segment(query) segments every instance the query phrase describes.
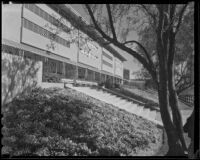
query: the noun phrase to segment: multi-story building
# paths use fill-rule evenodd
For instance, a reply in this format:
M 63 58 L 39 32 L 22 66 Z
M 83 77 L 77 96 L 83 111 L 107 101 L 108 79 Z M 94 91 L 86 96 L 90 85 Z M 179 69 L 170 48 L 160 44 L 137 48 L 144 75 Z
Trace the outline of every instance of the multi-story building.
M 42 61 L 42 82 L 51 82 L 54 76 L 59 79 L 63 78 L 70 79 L 79 78 L 77 79 L 97 82 L 104 81 L 108 78 L 112 79 L 115 83 L 123 83 L 123 62 L 126 60 L 120 54 L 116 54 L 117 51 L 113 52 L 108 50 L 97 43 L 88 38 L 88 36 L 79 29 L 75 28 L 69 21 L 61 16 L 57 10 L 57 12 L 47 5 L 45 4 L 8 4 L 3 6 L 3 13 L 2 18 L 3 22 L 2 27 L 2 48 L 3 52 L 24 57 L 36 61 Z M 69 7 L 69 5 L 65 5 L 65 7 Z

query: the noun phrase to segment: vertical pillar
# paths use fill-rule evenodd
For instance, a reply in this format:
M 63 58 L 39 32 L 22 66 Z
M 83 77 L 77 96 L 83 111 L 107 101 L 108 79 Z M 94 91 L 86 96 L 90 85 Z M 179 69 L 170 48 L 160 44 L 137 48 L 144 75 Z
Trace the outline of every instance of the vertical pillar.
M 95 71 L 93 71 L 93 81 L 95 81 Z
M 65 79 L 65 62 L 63 62 L 63 76 Z
M 88 74 L 88 69 L 86 67 L 85 76 L 85 80 L 87 80 Z

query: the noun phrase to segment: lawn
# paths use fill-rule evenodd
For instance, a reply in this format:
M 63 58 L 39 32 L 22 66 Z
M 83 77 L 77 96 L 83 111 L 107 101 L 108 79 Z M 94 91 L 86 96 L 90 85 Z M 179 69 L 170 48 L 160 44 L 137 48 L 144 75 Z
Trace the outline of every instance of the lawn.
M 70 89 L 49 88 L 49 89 L 34 88 L 31 93 L 23 95 L 15 99 L 10 103 L 2 107 L 3 119 L 2 118 L 3 127 L 2 131 L 3 137 L 2 144 L 3 142 L 2 154 L 19 155 L 33 155 L 33 154 L 41 156 L 137 156 L 154 155 L 162 144 L 162 137 L 163 131 L 155 125 L 155 124 L 140 117 L 114 107 L 115 106 L 110 105 Z

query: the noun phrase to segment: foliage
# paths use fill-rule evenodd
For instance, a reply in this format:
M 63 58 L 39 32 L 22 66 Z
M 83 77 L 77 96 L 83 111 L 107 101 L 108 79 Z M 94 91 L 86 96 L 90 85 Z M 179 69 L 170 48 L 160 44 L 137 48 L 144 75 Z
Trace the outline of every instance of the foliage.
M 192 83 L 191 79 L 192 69 L 192 62 L 193 58 L 192 55 L 194 51 L 194 21 L 192 17 L 194 17 L 194 11 L 193 4 L 190 4 L 187 9 L 178 33 L 177 34 L 176 38 L 175 53 L 175 58 L 174 62 L 175 66 L 174 70 L 175 76 L 175 80 L 177 92 L 178 93 L 184 89 L 186 87 Z M 150 55 L 158 71 L 159 67 L 158 66 L 158 60 L 156 48 L 156 44 L 157 38 L 155 33 L 155 29 L 154 27 L 153 29 L 151 25 L 145 25 L 147 26 L 142 29 L 140 29 L 138 33 L 139 37 L 139 41 L 146 49 Z M 151 78 L 151 76 L 145 68 L 142 68 L 142 70 L 138 72 L 138 76 L 141 78 Z M 138 46 L 137 45 L 137 50 L 142 53 L 144 51 Z
M 116 155 L 137 155 L 138 150 L 151 149 L 151 144 L 156 144 L 160 142 L 162 131 L 156 127 L 153 123 L 128 113 L 124 111 L 118 110 L 100 101 L 91 98 L 81 93 L 79 93 L 69 89 L 59 89 L 55 88 L 47 89 L 36 88 L 30 93 L 14 99 L 13 101 L 2 108 L 3 114 L 2 124 L 4 125 L 2 130 L 3 136 L 2 142 L 4 146 L 2 150 L 2 154 L 19 155 L 27 155 L 34 154 L 42 156 L 69 156 Z
M 42 81 L 47 82 L 59 83 L 61 78 L 61 76 L 60 78 L 57 74 L 45 73 L 44 72 L 43 78 L 44 80 Z
M 131 55 L 135 58 L 141 63 L 151 76 L 158 88 L 159 92 L 159 102 L 162 120 L 167 133 L 169 149 L 167 155 L 185 155 L 185 152 L 187 152 L 187 147 L 183 135 L 183 128 L 181 115 L 178 104 L 178 99 L 176 90 L 175 86 L 174 65 L 176 53 L 176 41 L 177 35 L 183 23 L 183 20 L 188 11 L 194 7 L 192 2 L 189 4 L 158 4 L 146 5 L 142 4 L 136 5 L 125 5 L 128 7 L 124 8 L 122 7 L 125 6 L 120 4 L 119 10 L 113 10 L 119 6 L 114 4 L 115 5 L 106 4 L 105 6 L 106 10 L 101 17 L 105 18 L 105 12 L 107 15 L 107 25 L 110 32 L 106 32 L 105 27 L 102 27 L 101 23 L 99 20 L 100 15 L 96 14 L 97 9 L 88 4 L 85 5 L 92 21 L 93 26 L 98 33 L 103 39 L 121 49 Z M 143 28 L 150 28 L 154 30 L 153 37 L 157 38 L 156 39 L 156 43 L 151 43 L 151 46 L 155 44 L 156 52 L 148 51 L 145 46 L 136 40 L 127 40 L 128 34 L 130 30 L 130 25 L 132 28 L 136 24 L 139 18 L 139 22 L 143 21 Z M 125 27 L 126 32 L 126 36 L 118 36 L 118 27 L 116 27 L 117 23 L 115 17 L 119 12 L 123 13 L 117 18 L 119 19 L 128 18 L 130 13 L 133 17 L 129 17 L 129 21 Z M 143 52 L 136 52 L 133 48 L 133 44 L 135 44 L 141 48 Z M 172 109 L 172 117 L 170 116 L 169 107 Z M 134 22 L 135 18 L 136 18 L 136 23 L 129 24 L 130 22 Z M 136 15 L 135 11 L 140 14 L 145 16 Z M 156 54 L 152 60 L 153 53 L 157 53 Z M 122 26 L 121 23 L 117 26 Z M 82 29 L 86 31 L 88 29 Z M 156 60 L 159 63 L 155 63 Z M 88 32 L 89 35 L 93 36 Z

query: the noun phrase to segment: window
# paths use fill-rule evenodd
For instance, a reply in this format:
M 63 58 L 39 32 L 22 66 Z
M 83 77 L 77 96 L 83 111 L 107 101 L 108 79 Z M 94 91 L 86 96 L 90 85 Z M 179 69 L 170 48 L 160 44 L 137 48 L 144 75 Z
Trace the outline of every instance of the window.
M 33 23 L 26 19 L 23 19 L 23 26 L 28 29 L 47 38 L 54 40 L 58 43 L 69 48 L 70 47 L 70 43 L 62 38 L 56 35 L 41 27 Z
M 36 14 L 39 15 L 39 8 L 35 5 L 34 4 L 34 9 Z
M 28 28 L 28 23 L 26 19 L 23 19 L 23 26 L 26 28 Z
M 43 58 L 43 75 L 46 73 L 48 73 L 49 66 L 48 65 L 48 58 L 44 57 Z
M 102 55 L 103 53 L 103 57 L 104 56 L 110 59 L 110 60 L 114 59 L 112 57 L 103 51 Z
M 87 73 L 88 71 L 86 79 L 90 81 L 93 81 L 94 79 L 94 71 L 88 69 Z
M 45 14 L 43 10 L 41 8 L 40 11 L 40 16 L 44 19 L 45 18 Z
M 49 65 L 48 63 L 49 68 L 49 72 L 52 73 L 56 73 L 56 61 L 51 59 L 49 59 Z
M 112 68 L 113 67 L 112 64 L 111 64 L 104 60 L 102 60 L 102 62 L 103 64 L 108 66 Z
M 74 78 L 75 76 L 76 70 L 76 66 L 75 66 L 71 64 L 65 63 L 65 77 L 68 78 Z
M 58 61 L 57 64 L 57 72 L 58 74 L 62 74 L 63 72 L 63 63 Z
M 95 81 L 99 82 L 100 80 L 100 73 L 99 72 L 95 72 Z
M 48 19 L 48 15 L 45 11 L 44 13 L 44 19 L 47 20 Z
M 78 67 L 78 78 L 81 79 L 85 79 L 85 75 L 86 69 L 81 67 Z
M 46 12 L 36 5 L 34 4 L 25 4 L 25 8 L 26 8 L 33 12 L 44 19 L 51 23 L 55 25 L 59 25 L 57 21 L 56 23 L 57 20 L 52 16 Z M 63 32 L 64 30 L 67 34 L 70 30 L 69 27 L 68 27 L 63 24 L 60 25 L 63 25 Z
M 29 3 L 28 8 L 29 9 L 34 12 L 34 7 L 31 3 L 30 5 Z
M 105 82 L 105 78 L 106 78 L 105 74 L 101 74 L 101 81 L 104 82 Z

